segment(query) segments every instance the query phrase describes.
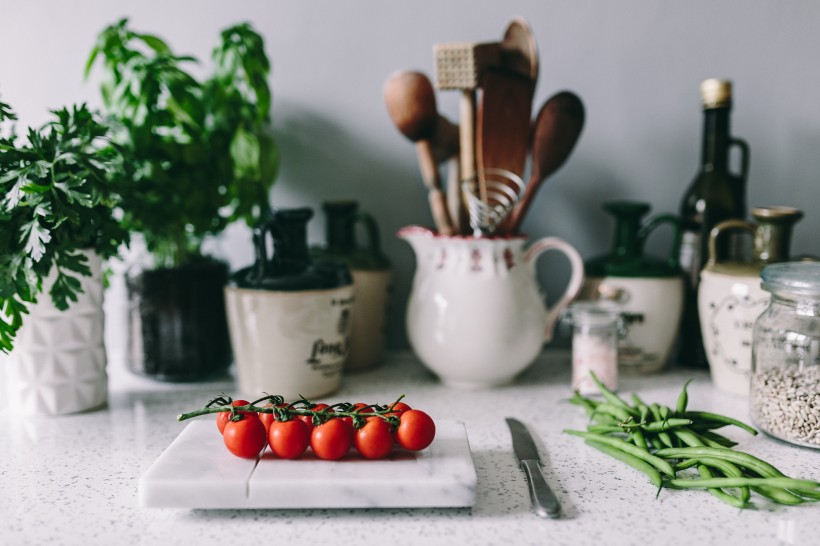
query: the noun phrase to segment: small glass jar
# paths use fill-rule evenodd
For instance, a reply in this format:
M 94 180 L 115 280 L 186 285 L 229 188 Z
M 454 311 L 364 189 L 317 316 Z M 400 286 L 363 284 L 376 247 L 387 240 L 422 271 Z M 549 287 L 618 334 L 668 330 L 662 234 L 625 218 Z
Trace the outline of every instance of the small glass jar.
M 756 320 L 753 332 L 750 408 L 751 418 L 758 427 L 769 435 L 793 444 L 820 449 L 820 263 L 802 262 L 786 262 L 767 266 L 761 273 L 761 287 L 772 294 L 769 306 Z
M 583 395 L 600 394 L 589 373 L 594 372 L 598 379 L 611 390 L 616 390 L 618 381 L 618 344 L 622 321 L 619 308 L 611 302 L 603 301 L 585 301 L 573 304 L 568 310 L 567 317 L 573 328 L 572 345 L 572 389 Z

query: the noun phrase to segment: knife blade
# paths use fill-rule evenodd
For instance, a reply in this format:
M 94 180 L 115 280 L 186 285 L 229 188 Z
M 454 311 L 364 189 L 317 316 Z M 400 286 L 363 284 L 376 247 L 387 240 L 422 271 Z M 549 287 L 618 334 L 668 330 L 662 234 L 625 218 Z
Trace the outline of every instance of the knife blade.
M 523 423 L 513 418 L 505 418 L 511 433 L 514 452 L 519 461 L 520 466 L 526 476 L 534 513 L 541 517 L 559 518 L 561 509 L 559 501 L 547 483 L 542 471 L 538 451 L 533 438 Z

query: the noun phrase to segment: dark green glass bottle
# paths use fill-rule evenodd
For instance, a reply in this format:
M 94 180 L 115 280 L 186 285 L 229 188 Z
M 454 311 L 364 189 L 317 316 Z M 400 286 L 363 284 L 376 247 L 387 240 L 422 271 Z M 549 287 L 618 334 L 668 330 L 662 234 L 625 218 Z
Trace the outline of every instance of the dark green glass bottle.
M 678 359 L 683 366 L 708 367 L 702 340 L 697 307 L 697 292 L 700 272 L 707 260 L 709 233 L 716 224 L 729 219 L 743 219 L 746 214 L 746 185 L 749 161 L 749 149 L 745 142 L 730 135 L 730 113 L 732 105 L 732 91 L 731 82 L 725 80 L 709 79 L 703 82 L 700 87 L 704 116 L 702 157 L 700 170 L 684 195 L 680 211 L 683 233 L 683 240 L 679 262 L 688 280 L 686 292 Z M 740 172 L 732 173 L 729 166 L 730 149 L 734 147 L 738 148 L 740 155 Z M 727 257 L 731 248 L 731 239 L 726 238 L 717 250 L 720 256 Z

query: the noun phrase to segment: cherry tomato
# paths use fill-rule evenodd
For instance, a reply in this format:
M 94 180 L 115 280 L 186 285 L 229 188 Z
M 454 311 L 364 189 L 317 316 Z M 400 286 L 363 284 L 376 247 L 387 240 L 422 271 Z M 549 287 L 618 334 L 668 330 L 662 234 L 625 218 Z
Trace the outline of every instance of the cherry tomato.
M 353 429 L 351 425 L 344 420 L 339 418 L 334 418 L 312 429 L 310 440 L 310 445 L 317 457 L 327 460 L 337 460 L 343 457 L 349 450 L 353 441 Z
M 281 458 L 286 459 L 294 459 L 300 457 L 306 450 L 310 442 L 311 436 L 310 428 L 301 420 L 297 418 L 286 421 L 273 421 L 268 432 L 268 441 L 274 453 Z
M 400 445 L 406 449 L 414 451 L 422 450 L 431 444 L 435 435 L 435 425 L 432 419 L 425 413 L 419 410 L 409 410 L 402 413 L 400 417 L 400 422 L 396 434 L 397 439 Z
M 409 405 L 403 402 L 398 402 L 392 405 L 392 407 L 392 412 L 401 412 L 408 411 L 412 409 Z M 389 409 L 391 406 L 388 406 Z
M 359 410 L 359 413 L 372 413 L 374 412 L 373 408 L 367 408 L 368 404 L 363 403 L 361 402 L 357 402 L 359 403 L 355 403 L 351 411 L 355 411 Z
M 355 431 L 355 446 L 358 452 L 367 459 L 380 459 L 385 457 L 392 451 L 394 440 L 391 428 L 385 420 L 379 417 L 369 417 L 366 422 L 365 425 Z
M 408 411 L 412 408 L 407 404 L 402 402 L 398 402 L 392 405 L 392 409 L 387 415 L 400 417 L 403 412 Z M 389 409 L 391 406 L 388 405 Z
M 266 431 L 264 426 L 257 416 L 253 414 L 244 414 L 239 420 L 233 421 L 228 421 L 225 426 L 223 433 L 224 442 L 226 446 L 234 455 L 245 458 L 256 458 L 265 446 L 267 439 Z
M 309 428 L 310 431 L 314 428 L 312 421 L 312 416 L 298 416 L 297 418 L 303 421 Z M 315 405 L 312 409 L 314 411 L 320 411 L 325 409 L 329 407 L 329 404 L 320 403 Z M 329 410 L 329 412 L 333 413 L 333 410 Z
M 216 423 L 220 433 L 224 433 L 224 429 L 226 424 L 230 419 L 232 415 L 232 412 L 226 411 L 217 413 L 216 419 Z M 247 401 L 242 399 L 233 401 L 232 406 L 236 407 L 241 406 L 247 405 L 250 403 Z M 239 413 L 247 414 L 252 412 L 241 412 Z
M 257 413 L 258 417 L 265 427 L 266 431 L 269 431 L 271 425 L 275 420 L 274 413 Z M 272 403 L 268 403 L 263 407 L 273 407 Z

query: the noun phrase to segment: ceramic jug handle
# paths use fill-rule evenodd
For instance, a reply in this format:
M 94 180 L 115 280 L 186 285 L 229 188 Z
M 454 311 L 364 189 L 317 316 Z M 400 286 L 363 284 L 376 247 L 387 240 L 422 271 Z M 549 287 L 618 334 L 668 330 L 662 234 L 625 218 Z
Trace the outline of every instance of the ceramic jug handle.
M 754 237 L 756 226 L 753 224 L 744 220 L 734 219 L 730 219 L 719 223 L 713 227 L 710 233 L 708 243 L 708 259 L 707 266 L 713 266 L 718 263 L 717 248 L 717 239 L 721 234 L 731 230 L 742 230 L 747 231 Z
M 672 244 L 667 262 L 670 267 L 677 268 L 679 264 L 678 259 L 680 252 L 680 248 L 682 241 L 682 231 L 679 217 L 671 214 L 657 215 L 639 229 L 638 235 L 642 244 L 650 234 L 654 230 L 664 224 L 670 224 L 673 230 L 673 239 Z
M 380 233 L 376 222 L 372 215 L 364 212 L 359 212 L 356 216 L 356 222 L 362 224 L 366 232 L 368 249 L 373 255 L 381 254 L 380 237 Z
M 254 269 L 254 274 L 257 279 L 263 278 L 266 274 L 269 262 L 267 248 L 267 234 L 273 235 L 276 225 L 272 213 L 268 212 L 263 217 L 254 227 L 252 236 L 255 254 Z
M 561 313 L 575 297 L 583 284 L 584 276 L 584 267 L 582 258 L 575 248 L 560 238 L 554 237 L 547 237 L 534 242 L 526 251 L 524 255 L 524 261 L 528 264 L 534 276 L 536 260 L 540 255 L 549 250 L 557 250 L 563 253 L 569 260 L 571 267 L 571 275 L 564 292 L 553 306 L 547 309 L 546 329 L 544 339 L 545 343 L 551 341 L 555 325 Z

